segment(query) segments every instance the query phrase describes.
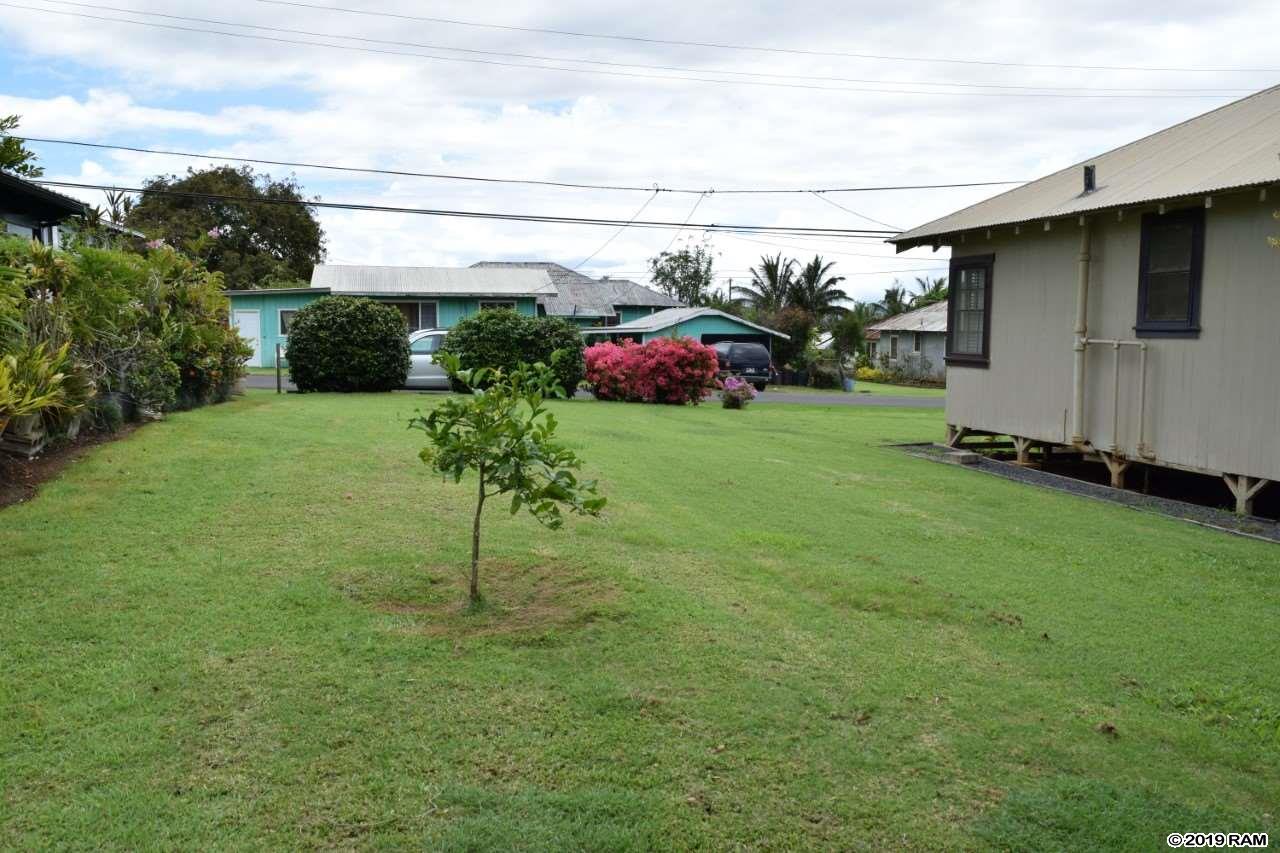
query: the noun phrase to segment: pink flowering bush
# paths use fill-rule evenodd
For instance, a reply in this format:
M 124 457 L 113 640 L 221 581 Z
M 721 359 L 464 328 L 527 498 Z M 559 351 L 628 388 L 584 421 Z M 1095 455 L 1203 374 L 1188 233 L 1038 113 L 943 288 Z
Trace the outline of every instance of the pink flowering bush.
M 736 376 L 730 376 L 725 379 L 723 385 L 720 396 L 724 408 L 737 409 L 745 408 L 748 403 L 755 399 L 757 392 L 751 384 Z
M 698 403 L 718 387 L 717 376 L 718 364 L 714 349 L 688 338 L 664 338 L 653 339 L 642 345 L 628 339 L 619 344 L 608 342 L 593 345 L 584 351 L 586 366 L 585 376 L 597 399 L 673 404 Z

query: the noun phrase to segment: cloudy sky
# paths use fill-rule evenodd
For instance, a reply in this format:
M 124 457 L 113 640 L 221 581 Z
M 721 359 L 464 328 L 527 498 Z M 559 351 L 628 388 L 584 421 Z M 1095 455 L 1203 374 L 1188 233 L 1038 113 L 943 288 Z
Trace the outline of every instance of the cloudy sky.
M 704 190 L 826 188 L 1032 179 L 1280 81 L 1280 5 L 1271 0 L 1229 3 L 1003 2 L 856 4 L 845 2 L 515 2 L 505 3 L 318 0 L 304 4 L 264 0 L 0 0 L 0 114 L 21 113 L 22 132 L 33 136 L 279 160 L 490 177 Z M 328 201 L 628 220 L 648 201 L 641 218 L 679 222 L 853 228 L 915 225 L 998 192 L 992 187 L 825 195 L 709 195 L 568 189 L 298 170 L 304 188 Z M 323 211 L 330 262 L 459 266 L 486 259 L 546 259 L 590 272 L 644 279 L 647 259 L 672 244 L 668 231 L 467 220 L 400 214 Z M 716 234 L 717 275 L 743 282 L 762 253 L 834 259 L 854 296 L 873 297 L 895 280 L 945 271 L 945 254 L 919 250 L 897 256 L 879 240 Z M 146 176 L 207 164 L 201 160 L 33 143 L 51 179 L 136 187 Z M 101 192 L 73 192 L 100 205 Z

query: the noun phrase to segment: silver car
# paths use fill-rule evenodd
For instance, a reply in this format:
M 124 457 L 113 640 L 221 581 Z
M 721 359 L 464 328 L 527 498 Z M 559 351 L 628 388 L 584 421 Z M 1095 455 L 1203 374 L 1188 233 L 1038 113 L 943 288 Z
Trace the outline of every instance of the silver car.
M 433 329 L 413 332 L 409 335 L 411 364 L 405 385 L 409 388 L 446 390 L 450 389 L 450 380 L 443 368 L 435 362 L 434 355 L 443 343 L 448 330 Z

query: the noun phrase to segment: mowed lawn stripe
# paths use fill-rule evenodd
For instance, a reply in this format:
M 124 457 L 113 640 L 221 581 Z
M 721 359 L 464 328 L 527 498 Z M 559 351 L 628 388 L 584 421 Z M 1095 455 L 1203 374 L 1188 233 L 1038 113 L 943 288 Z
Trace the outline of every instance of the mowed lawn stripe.
M 0 512 L 0 590 L 6 603 L 0 731 L 1 823 L 12 846 L 388 846 L 557 848 L 986 846 L 1025 843 L 1026 813 L 1058 821 L 1058 844 L 1099 842 L 1090 813 L 1110 809 L 1117 826 L 1158 842 L 1171 819 L 1224 815 L 1257 829 L 1280 796 L 1276 738 L 1280 641 L 1263 629 L 1278 616 L 1275 547 L 903 456 L 883 443 L 937 438 L 941 411 L 807 406 L 666 408 L 574 401 L 553 405 L 563 433 L 611 500 L 603 521 L 573 519 L 558 533 L 494 505 L 487 515 L 481 582 L 491 605 L 478 615 L 461 612 L 473 482 L 440 483 L 415 458 L 422 439 L 404 425 L 426 396 L 282 396 L 257 392 L 232 404 L 177 416 L 96 451 L 29 502 Z

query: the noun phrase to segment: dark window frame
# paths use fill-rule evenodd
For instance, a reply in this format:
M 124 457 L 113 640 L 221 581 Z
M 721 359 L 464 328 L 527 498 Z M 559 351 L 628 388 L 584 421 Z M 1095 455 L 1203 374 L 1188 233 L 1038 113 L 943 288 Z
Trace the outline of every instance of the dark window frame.
M 518 304 L 516 300 L 493 299 L 479 300 L 478 311 L 491 310 L 505 310 L 518 311 Z
M 1135 335 L 1139 338 L 1198 338 L 1200 334 L 1200 316 L 1203 276 L 1206 211 L 1202 206 L 1163 213 L 1153 212 L 1142 215 L 1139 260 L 1139 283 Z M 1192 227 L 1192 243 L 1187 320 L 1155 321 L 1146 319 L 1149 291 L 1149 260 L 1151 231 L 1152 225 L 1173 223 L 1187 221 Z
M 990 344 L 992 321 L 991 313 L 995 254 L 952 257 L 949 272 L 949 280 L 952 292 L 948 304 L 946 351 L 944 362 L 949 366 L 975 367 L 984 368 L 990 365 Z M 959 273 L 964 269 L 982 267 L 986 271 L 984 291 L 982 349 L 980 353 L 957 352 L 954 336 L 957 329 L 956 316 L 958 301 L 956 297 L 958 293 Z
M 912 347 L 912 353 L 922 353 L 924 350 L 924 334 L 921 332 L 913 332 Z

